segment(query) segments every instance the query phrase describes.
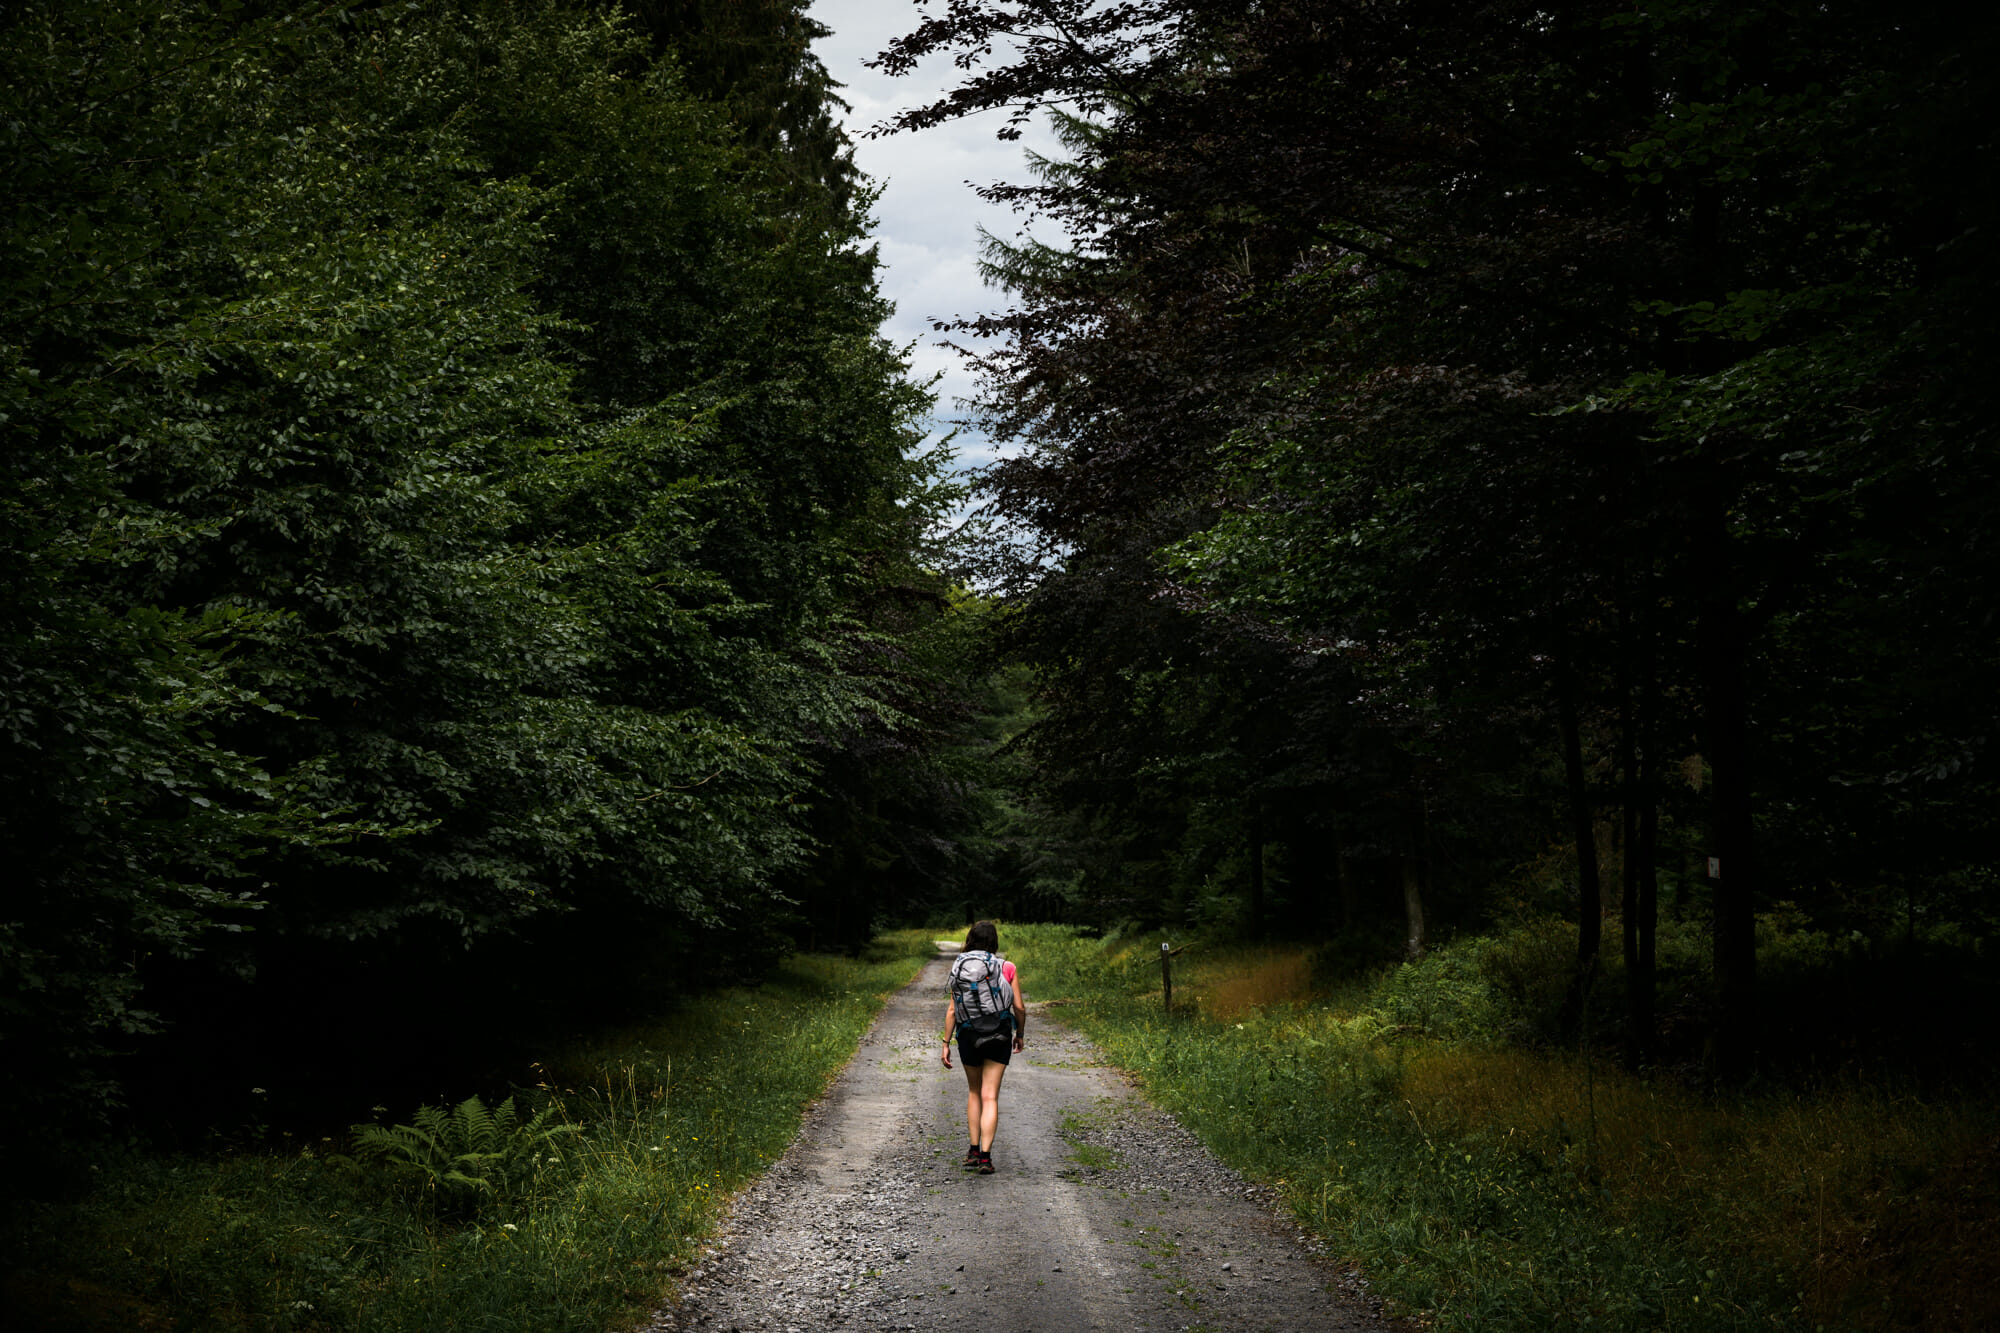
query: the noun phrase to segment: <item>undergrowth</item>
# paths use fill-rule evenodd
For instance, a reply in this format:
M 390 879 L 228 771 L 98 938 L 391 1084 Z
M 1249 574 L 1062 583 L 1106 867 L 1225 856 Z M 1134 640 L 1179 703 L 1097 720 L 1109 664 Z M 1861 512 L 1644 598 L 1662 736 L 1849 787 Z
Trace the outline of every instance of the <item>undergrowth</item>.
M 651 1309 L 713 1224 L 719 1203 L 779 1154 L 796 1131 L 801 1112 L 849 1057 L 890 991 L 908 981 L 932 949 L 927 931 L 884 936 L 866 959 L 795 956 L 761 987 L 706 995 L 667 1018 L 546 1056 L 543 1082 L 492 1106 L 476 1098 L 447 1108 L 419 1108 L 301 1150 L 202 1158 L 104 1150 L 89 1167 L 93 1186 L 77 1200 L 17 1207 L 8 1227 L 6 1305 L 13 1326 L 46 1329 L 138 1328 L 409 1331 L 485 1329 L 602 1330 L 630 1323 Z
M 1378 1291 L 1435 1328 L 1496 1333 L 1511 1330 L 1975 1329 L 1987 1326 L 1991 1291 L 2000 1286 L 2000 1114 L 1979 1094 L 1922 1096 L 1854 1083 L 1718 1097 L 1626 1073 L 1606 1060 L 1519 1042 L 1551 1000 L 1524 962 L 1546 951 L 1550 927 L 1529 921 L 1512 936 L 1463 941 L 1425 960 L 1336 988 L 1316 984 L 1306 950 L 1195 945 L 1174 960 L 1175 1013 L 1162 1011 L 1157 938 L 1090 940 L 1063 928 L 1008 926 L 1003 933 L 1036 998 L 1076 1001 L 1062 1010 L 1234 1166 L 1281 1187 L 1300 1219 L 1362 1265 Z

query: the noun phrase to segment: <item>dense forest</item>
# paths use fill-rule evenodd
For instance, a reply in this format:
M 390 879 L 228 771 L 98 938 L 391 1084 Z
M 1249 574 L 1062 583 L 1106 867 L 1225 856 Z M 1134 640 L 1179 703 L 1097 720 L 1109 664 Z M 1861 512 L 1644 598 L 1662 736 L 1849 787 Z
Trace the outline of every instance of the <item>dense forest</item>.
M 1001 916 L 1044 998 L 1389 1294 L 1438 1328 L 1984 1328 L 2000 1231 L 1999 783 L 2000 351 L 2000 18 L 1933 1 L 918 0 L 879 70 L 956 69 L 871 134 L 1051 119 L 1062 148 L 981 191 L 1038 225 L 985 243 L 993 312 L 937 327 L 982 374 L 966 422 L 1000 446 L 996 463 L 962 473 L 886 320 L 870 207 L 805 0 L 28 0 L 0 7 L 0 552 L 0 1170 L 0 1315 L 25 1327 L 603 1328 L 650 1318 L 736 1188 L 765 1170 L 893 990 L 960 921 Z M 1189 946 L 1177 999 L 1159 990 L 1163 939 Z
M 947 329 L 986 374 L 980 421 L 1017 451 L 982 474 L 986 582 L 1005 596 L 1004 647 L 1034 675 L 1043 713 L 1023 738 L 1071 873 L 1062 896 L 1081 917 L 1368 938 L 1420 956 L 1433 936 L 1551 913 L 1575 924 L 1568 1028 L 1614 967 L 1624 995 L 1599 1004 L 1631 1060 L 1645 1064 L 1666 1027 L 1710 1073 L 1734 1078 L 1810 1032 L 1889 1039 L 1992 1009 L 1991 985 L 1966 982 L 1995 930 L 1995 420 L 1995 22 L 1954 6 L 1652 0 L 1570 4 L 1041 0 L 947 5 L 881 56 L 892 73 L 948 52 L 966 76 L 877 131 L 914 132 L 963 116 L 1056 117 L 1067 151 L 987 193 L 1062 229 L 1057 241 L 989 243 L 988 275 L 1010 295 L 1004 311 Z M 1759 1000 L 1759 937 L 1776 920 L 1802 926 L 1836 980 L 1788 1021 Z M 1660 976 L 1656 941 L 1663 918 L 1710 930 L 1706 965 Z M 1890 965 L 1903 983 L 1856 986 L 1844 968 Z
M 0 1009 L 13 1127 L 164 1119 L 189 1130 L 242 1118 L 254 1068 L 262 1114 L 336 1116 L 531 1025 L 603 1022 L 760 974 L 793 949 L 854 950 L 885 926 L 985 914 L 1323 941 L 1327 968 L 1363 970 L 1511 920 L 1569 923 L 1547 1030 L 1727 1078 L 1945 1011 L 1956 1068 L 1989 1014 L 1995 901 L 1994 388 L 1994 27 L 1933 6 L 1429 3 L 947 5 L 918 12 L 882 67 L 956 54 L 965 78 L 875 131 L 901 134 L 980 112 L 1054 117 L 1066 151 L 985 192 L 1061 229 L 1058 241 L 988 244 L 1003 312 L 940 329 L 983 368 L 976 423 L 1016 449 L 973 479 L 974 519 L 948 531 L 967 490 L 925 438 L 933 402 L 884 340 L 868 206 L 805 9 L 793 3 L 97 3 L 7 8 L 3 762 Z M 1788 996 L 1758 969 L 1772 932 L 1811 941 L 1814 987 Z M 1662 928 L 1707 932 L 1706 957 L 1661 959 Z
M 792 947 L 851 945 L 954 878 L 953 850 L 974 812 L 952 748 L 966 716 L 962 627 L 931 542 L 956 493 L 924 439 L 932 400 L 884 341 L 865 184 L 836 125 L 838 97 L 807 44 L 819 30 L 795 4 L 341 3 L 90 0 L 5 8 L 4 389 L 0 855 L 9 869 L 0 939 L 0 1017 L 14 1126 L 105 1119 L 124 1100 L 200 1125 L 241 1115 L 252 1083 L 269 1085 L 287 1115 L 341 1087 L 344 1105 L 520 1022 L 599 1017 L 759 972 Z

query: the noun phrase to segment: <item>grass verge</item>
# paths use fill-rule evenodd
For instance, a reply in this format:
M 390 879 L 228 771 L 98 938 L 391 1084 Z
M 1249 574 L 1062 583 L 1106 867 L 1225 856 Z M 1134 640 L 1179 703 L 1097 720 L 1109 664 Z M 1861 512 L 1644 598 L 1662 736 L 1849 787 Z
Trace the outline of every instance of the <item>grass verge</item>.
M 636 1026 L 546 1058 L 544 1086 L 516 1094 L 524 1112 L 512 1119 L 474 1101 L 463 1115 L 427 1118 L 396 1154 L 365 1157 L 332 1140 L 298 1150 L 198 1158 L 106 1151 L 89 1165 L 90 1187 L 68 1202 L 16 1207 L 6 1234 L 8 1327 L 56 1330 L 177 1328 L 283 1330 L 604 1330 L 633 1322 L 653 1308 L 716 1219 L 720 1203 L 785 1149 L 807 1105 L 846 1061 L 891 991 L 910 980 L 933 949 L 928 931 L 886 935 L 864 959 L 794 956 L 764 986 L 706 995 L 658 1023 Z
M 1330 996 L 1315 994 L 1304 949 L 1195 948 L 1175 961 L 1175 1014 L 1162 1012 L 1157 940 L 1086 940 L 1063 928 L 1007 925 L 1002 933 L 1035 998 L 1075 1001 L 1061 1011 L 1233 1166 L 1281 1187 L 1299 1218 L 1356 1261 L 1401 1311 L 1441 1330 L 1513 1330 L 1984 1329 L 2000 1275 L 2000 1116 L 1987 1098 L 1923 1098 L 1859 1086 L 1714 1099 L 1571 1055 L 1514 1048 L 1493 1036 L 1459 1036 L 1471 1011 L 1504 1020 L 1504 1001 L 1466 956 L 1449 951 Z

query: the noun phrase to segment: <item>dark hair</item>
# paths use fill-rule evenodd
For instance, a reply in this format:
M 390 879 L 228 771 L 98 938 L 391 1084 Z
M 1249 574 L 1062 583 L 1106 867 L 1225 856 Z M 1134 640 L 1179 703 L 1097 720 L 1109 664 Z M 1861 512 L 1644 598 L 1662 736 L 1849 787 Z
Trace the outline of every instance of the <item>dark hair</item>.
M 998 934 L 996 924 L 989 920 L 980 920 L 969 927 L 963 948 L 968 951 L 979 950 L 990 952 L 997 952 L 998 944 Z

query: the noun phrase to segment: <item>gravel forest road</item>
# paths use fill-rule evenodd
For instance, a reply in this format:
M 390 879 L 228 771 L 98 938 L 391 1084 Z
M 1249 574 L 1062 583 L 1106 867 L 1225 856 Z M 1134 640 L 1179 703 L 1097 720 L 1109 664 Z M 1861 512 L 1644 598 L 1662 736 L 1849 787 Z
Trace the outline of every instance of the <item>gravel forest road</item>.
M 993 1176 L 963 1172 L 965 1085 L 961 1072 L 938 1065 L 938 1039 L 948 955 L 942 953 L 889 1002 L 852 1061 L 779 1163 L 735 1200 L 721 1233 L 684 1278 L 676 1299 L 647 1326 L 649 1333 L 807 1333 L 826 1328 L 906 1331 L 959 1329 L 995 1319 L 1011 1333 L 1264 1330 L 1389 1333 L 1361 1279 L 1313 1252 L 1303 1233 L 1273 1210 L 1273 1198 L 1216 1161 L 1191 1134 L 1135 1093 L 1082 1036 L 1063 1028 L 1045 1005 L 1031 1005 L 1026 1052 L 1015 1056 L 1005 1081 Z

